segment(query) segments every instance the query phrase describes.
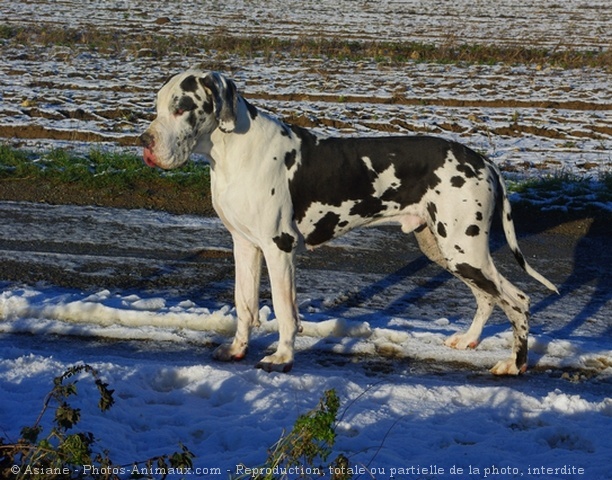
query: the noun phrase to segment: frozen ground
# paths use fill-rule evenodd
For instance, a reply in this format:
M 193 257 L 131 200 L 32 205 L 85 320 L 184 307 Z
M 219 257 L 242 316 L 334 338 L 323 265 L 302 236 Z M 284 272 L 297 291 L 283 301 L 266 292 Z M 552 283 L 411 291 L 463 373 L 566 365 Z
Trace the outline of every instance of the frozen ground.
M 269 36 L 280 37 L 323 36 L 362 40 L 421 41 L 443 43 L 455 37 L 473 43 L 517 43 L 560 48 L 579 48 L 610 47 L 612 36 L 609 27 L 612 17 L 610 6 L 606 0 L 584 0 L 523 2 L 508 0 L 492 2 L 457 0 L 390 0 L 373 2 L 366 0 L 306 0 L 301 2 L 276 0 L 241 0 L 228 2 L 206 1 L 131 1 L 97 0 L 95 4 L 73 0 L 6 3 L 1 10 L 6 22 L 76 26 L 74 25 L 95 24 L 111 29 L 123 29 L 175 34 L 225 32 L 235 35 Z
M 189 56 L 177 51 L 160 58 L 127 49 L 108 55 L 85 47 L 3 45 L 0 60 L 3 87 L 0 96 L 0 135 L 19 145 L 42 148 L 59 146 L 89 150 L 92 146 L 133 146 L 151 118 L 154 94 L 168 76 L 193 66 L 223 71 L 236 80 L 239 88 L 253 103 L 292 122 L 314 127 L 328 134 L 359 135 L 423 132 L 452 137 L 490 155 L 503 169 L 532 175 L 563 170 L 594 176 L 610 170 L 612 143 L 611 91 L 610 72 L 600 69 L 560 69 L 539 65 L 436 65 L 412 62 L 392 66 L 365 60 L 357 63 L 316 57 L 297 57 L 280 54 L 258 57 L 230 56 L 222 52 L 203 52 Z M 310 34 L 309 26 L 338 22 L 334 34 L 346 30 L 349 38 L 358 38 L 368 28 L 388 31 L 389 17 L 405 23 L 397 40 L 411 40 L 417 25 L 430 34 L 424 41 L 435 41 L 437 32 L 453 36 L 453 28 L 463 30 L 456 36 L 468 42 L 514 42 L 520 37 L 522 45 L 540 45 L 532 36 L 561 46 L 610 47 L 610 29 L 597 26 L 610 24 L 611 8 L 604 2 L 532 2 L 527 6 L 514 2 L 385 2 L 383 6 L 369 2 L 350 2 L 346 15 L 330 15 L 328 10 L 343 11 L 335 2 L 306 3 L 298 9 L 281 7 L 274 2 L 250 2 L 247 9 L 239 2 L 226 2 L 220 10 L 216 2 L 203 2 L 201 15 L 192 15 L 192 2 L 97 2 L 94 10 L 89 2 L 0 3 L 0 13 L 8 24 L 49 21 L 74 27 L 90 25 L 106 28 L 117 26 L 160 33 L 196 31 L 201 34 L 220 30 L 243 35 L 255 34 L 259 25 L 271 37 L 298 28 L 301 34 Z M 172 21 L 160 26 L 152 21 L 167 14 Z M 485 29 L 487 24 L 505 27 L 495 35 Z M 439 31 L 422 22 L 423 16 L 440 25 Z M 238 33 L 231 26 L 242 22 L 249 27 Z M 306 24 L 293 20 L 295 15 L 311 18 Z M 385 39 L 379 30 L 371 35 Z
M 345 452 L 352 464 L 377 468 L 374 478 L 391 478 L 393 468 L 437 468 L 437 474 L 395 474 L 395 478 L 495 478 L 484 469 L 511 468 L 509 477 L 610 479 L 609 460 L 612 450 L 608 436 L 612 423 L 612 355 L 609 318 L 611 307 L 609 260 L 605 236 L 576 238 L 554 233 L 526 236 L 520 241 L 532 264 L 560 286 L 561 296 L 550 296 L 521 273 L 498 237 L 494 238 L 495 257 L 505 273 L 533 296 L 530 372 L 521 378 L 494 379 L 486 370 L 510 352 L 510 327 L 500 313 L 493 317 L 477 350 L 464 352 L 443 347 L 444 338 L 468 325 L 474 302 L 463 285 L 422 259 L 411 238 L 389 229 L 360 230 L 300 259 L 298 280 L 300 309 L 304 323 L 296 365 L 290 375 L 262 373 L 252 366 L 277 337 L 266 281 L 263 286 L 262 322 L 246 361 L 235 365 L 211 361 L 212 347 L 230 338 L 235 322 L 232 306 L 232 266 L 229 239 L 217 220 L 152 212 L 0 202 L 0 270 L 4 281 L 0 298 L 0 428 L 8 438 L 16 439 L 21 426 L 33 422 L 54 376 L 75 363 L 86 362 L 98 368 L 116 391 L 117 405 L 105 415 L 97 414 L 93 401 L 83 403 L 84 428 L 92 428 L 118 465 L 175 450 L 181 441 L 197 455 L 195 466 L 222 472 L 194 478 L 226 477 L 241 461 L 253 467 L 264 460 L 266 451 L 299 414 L 313 407 L 326 389 L 335 388 L 347 409 L 338 427 L 337 452 Z M 565 468 L 585 468 L 583 475 L 531 475 L 535 468 Z M 449 474 L 452 467 L 464 469 L 461 476 Z
M 344 452 L 352 464 L 377 470 L 360 478 L 444 479 L 471 478 L 611 479 L 612 349 L 609 235 L 568 236 L 558 232 L 531 230 L 519 240 L 531 263 L 560 287 L 561 296 L 551 296 L 518 270 L 502 240 L 494 238 L 495 257 L 504 273 L 533 297 L 530 371 L 520 379 L 493 378 L 486 370 L 510 352 L 510 327 L 499 313 L 492 318 L 479 349 L 462 353 L 443 347 L 444 338 L 468 326 L 474 305 L 466 287 L 422 259 L 411 239 L 386 229 L 361 230 L 299 260 L 298 295 L 305 328 L 298 342 L 298 360 L 290 375 L 266 374 L 251 367 L 277 339 L 267 284 L 263 284 L 261 324 L 245 363 L 219 364 L 209 358 L 213 347 L 230 338 L 235 321 L 232 305 L 232 263 L 229 239 L 216 220 L 151 212 L 1 202 L 0 211 L 0 436 L 16 441 L 21 427 L 34 423 L 54 377 L 79 361 L 96 366 L 116 393 L 117 405 L 102 415 L 84 381 L 79 386 L 84 429 L 93 431 L 118 465 L 176 450 L 180 441 L 196 453 L 195 465 L 201 472 L 185 478 L 227 478 L 241 462 L 253 467 L 263 462 L 267 450 L 299 414 L 315 406 L 325 389 L 336 388 L 346 410 L 339 425 L 336 452 Z M 329 133 L 349 135 L 425 131 L 452 137 L 490 155 L 506 170 L 522 176 L 563 169 L 590 175 L 610 171 L 612 136 L 610 73 L 600 70 L 560 70 L 537 66 L 447 66 L 407 63 L 400 67 L 279 56 L 250 59 L 205 53 L 191 58 L 176 52 L 161 60 L 126 51 L 110 57 L 82 48 L 3 47 L 0 59 L 0 136 L 11 144 L 42 148 L 130 148 L 151 117 L 154 93 L 168 74 L 196 64 L 229 72 L 257 106 Z M 338 2 L 284 2 L 0 2 L 0 16 L 6 24 L 48 23 L 164 32 L 204 33 L 222 30 L 237 34 L 310 35 L 329 28 L 343 38 L 447 42 L 454 36 L 472 41 L 587 48 L 610 48 L 610 8 L 605 1 L 532 2 Z M 154 20 L 167 16 L 171 22 L 159 24 Z

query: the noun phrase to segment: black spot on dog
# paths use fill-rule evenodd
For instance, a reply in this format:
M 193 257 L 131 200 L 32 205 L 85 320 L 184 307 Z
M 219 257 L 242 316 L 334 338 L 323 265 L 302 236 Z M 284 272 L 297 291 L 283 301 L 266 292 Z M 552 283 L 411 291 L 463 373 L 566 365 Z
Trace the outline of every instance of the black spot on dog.
M 477 213 L 476 211 L 476 219 L 477 221 L 481 221 L 483 218 L 482 212 L 478 211 Z
M 274 196 L 275 194 L 275 190 L 273 187 L 271 190 L 271 195 Z
M 394 198 L 398 195 L 398 186 L 394 186 L 392 185 L 382 194 L 380 198 L 384 201 L 389 201 Z M 396 207 L 397 209 L 397 204 Z
M 297 152 L 294 148 L 291 152 L 287 152 L 285 155 L 284 161 L 285 165 L 288 170 L 295 164 Z
M 295 237 L 287 233 L 282 233 L 281 235 L 273 238 L 274 243 L 276 244 L 279 249 L 288 253 L 292 251 L 294 245 Z
M 183 80 L 180 85 L 181 90 L 188 92 L 194 92 L 198 89 L 198 85 L 196 77 L 194 75 L 190 75 Z
M 495 283 L 484 275 L 481 270 L 466 263 L 456 265 L 455 272 L 463 278 L 472 282 L 476 286 L 485 292 L 496 297 L 499 297 L 499 292 Z
M 212 114 L 214 109 L 214 105 L 210 98 L 207 98 L 203 105 L 203 109 L 208 115 Z
M 378 198 L 384 202 L 394 202 L 402 208 L 419 202 L 426 192 L 434 189 L 441 181 L 435 171 L 443 166 L 448 148 L 448 142 L 439 138 L 423 136 L 396 137 L 327 138 L 319 139 L 311 132 L 298 126 L 291 126 L 292 133 L 301 141 L 300 163 L 289 185 L 296 220 L 301 222 L 312 203 L 319 202 L 324 205 L 339 206 L 348 201 L 362 202 L 369 197 Z M 385 171 L 392 166 L 399 185 L 395 188 L 388 188 L 381 194 L 377 195 L 373 183 L 380 173 Z M 369 200 L 362 206 L 369 215 L 376 211 L 382 211 L 380 203 Z M 371 160 L 367 166 L 362 159 L 366 156 Z
M 189 113 L 187 120 L 189 124 L 192 128 L 195 128 L 197 123 L 197 119 L 198 119 L 197 115 L 193 111 Z
M 486 166 L 486 159 L 481 155 L 462 144 L 454 142 L 450 142 L 451 150 L 453 155 L 459 164 L 456 169 L 463 173 L 468 178 L 478 177 L 480 173 Z
M 465 252 L 459 245 L 455 245 L 454 247 L 459 253 L 464 254 L 465 254 Z
M 387 207 L 380 198 L 372 197 L 368 197 L 363 200 L 357 203 L 352 207 L 350 211 L 350 215 L 357 215 L 363 218 L 369 218 L 376 217 L 380 212 L 385 211 Z
M 527 362 L 528 350 L 528 342 L 526 337 L 521 336 L 518 340 L 519 344 L 516 356 L 516 360 L 515 365 L 519 370 L 525 366 Z
M 464 178 L 460 176 L 453 176 L 451 179 L 451 184 L 453 187 L 460 188 L 464 185 L 466 181 L 465 178 Z
M 346 227 L 349 223 L 347 220 L 343 220 L 345 221 L 342 221 L 338 223 L 338 227 L 342 228 Z
M 432 221 L 433 222 L 437 221 L 436 220 L 437 213 L 437 209 L 436 205 L 432 202 L 429 202 L 427 205 L 427 210 L 429 214 Z
M 508 222 L 511 222 L 512 221 L 512 217 L 511 213 L 507 213 L 506 218 Z
M 476 225 L 470 225 L 466 230 L 466 235 L 471 236 L 478 236 L 480 233 L 480 228 Z
M 192 111 L 194 110 L 198 107 L 192 97 L 185 95 L 180 98 L 177 104 L 177 109 L 179 110 L 188 111 Z
M 522 269 L 525 270 L 526 266 L 526 262 L 524 257 L 521 252 L 517 249 L 513 249 L 512 251 L 515 258 L 519 264 Z
M 337 214 L 332 212 L 327 212 L 315 225 L 315 229 L 310 233 L 306 239 L 306 243 L 310 245 L 318 245 L 327 241 L 334 237 L 336 227 L 339 223 L 341 217 Z
M 466 178 L 473 178 L 477 176 L 477 175 L 473 169 L 469 165 L 465 164 L 458 164 L 456 168 L 458 171 L 464 174 Z
M 248 113 L 252 120 L 255 120 L 258 115 L 258 110 L 251 104 L 245 100 L 243 99 L 246 105 Z
M 440 221 L 437 225 L 437 231 L 440 236 L 444 238 L 447 236 L 446 229 L 443 223 L 441 222 Z

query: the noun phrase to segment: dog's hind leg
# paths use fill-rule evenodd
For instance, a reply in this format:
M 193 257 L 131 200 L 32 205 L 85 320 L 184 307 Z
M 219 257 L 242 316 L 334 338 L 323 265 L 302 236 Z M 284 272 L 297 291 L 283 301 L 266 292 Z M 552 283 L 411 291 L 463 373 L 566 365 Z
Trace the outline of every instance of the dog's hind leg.
M 484 236 L 472 238 L 464 237 L 461 242 L 454 241 L 450 243 L 436 237 L 428 226 L 415 232 L 419 246 L 428 258 L 437 263 L 468 285 L 475 297 L 477 304 L 477 310 L 470 327 L 467 332 L 453 335 L 444 343 L 448 346 L 460 349 L 473 348 L 478 344 L 481 333 L 495 306 L 499 305 L 509 318 L 513 331 L 513 340 L 512 355 L 510 359 L 498 362 L 491 371 L 495 374 L 502 375 L 523 373 L 527 366 L 527 340 L 529 329 L 529 298 L 521 291 L 501 275 L 497 270 L 490 255 L 488 247 L 488 239 Z
M 480 291 L 480 295 L 475 293 L 478 303 L 478 309 L 472 325 L 466 333 L 457 337 L 457 346 L 462 346 L 475 340 L 473 336 L 480 333 L 495 304 L 500 306 L 507 316 L 512 326 L 513 334 L 512 356 L 507 360 L 499 362 L 491 369 L 492 373 L 499 375 L 516 375 L 525 371 L 527 367 L 527 356 L 528 348 L 527 344 L 529 329 L 529 300 L 527 296 L 500 274 L 495 267 L 487 249 L 486 259 L 483 266 L 477 266 L 466 263 L 456 263 L 450 266 L 455 274 L 471 287 L 473 291 Z M 451 336 L 450 343 L 455 342 Z
M 498 362 L 490 371 L 495 374 L 502 375 L 523 373 L 527 369 L 528 343 L 530 308 L 530 300 L 528 296 L 514 285 L 500 275 L 501 279 L 501 297 L 498 303 L 501 309 L 505 312 L 511 323 L 513 331 L 513 346 L 512 357 L 507 360 Z
M 414 232 L 420 248 L 427 257 L 445 269 L 465 282 L 470 288 L 477 302 L 477 310 L 471 325 L 468 331 L 464 333 L 458 333 L 446 340 L 445 345 L 453 348 L 460 349 L 474 348 L 478 345 L 480 336 L 484 325 L 490 316 L 495 305 L 495 302 L 492 296 L 475 287 L 453 271 L 449 266 L 447 261 L 441 251 L 435 236 L 429 227 L 424 226 Z
M 487 321 L 490 317 L 495 306 L 495 301 L 492 296 L 485 293 L 479 289 L 472 286 L 469 282 L 465 282 L 470 288 L 476 300 L 477 308 L 475 315 L 469 328 L 466 332 L 461 333 L 457 333 L 453 335 L 444 342 L 446 346 L 457 349 L 471 349 L 476 348 L 479 343 L 483 328 Z

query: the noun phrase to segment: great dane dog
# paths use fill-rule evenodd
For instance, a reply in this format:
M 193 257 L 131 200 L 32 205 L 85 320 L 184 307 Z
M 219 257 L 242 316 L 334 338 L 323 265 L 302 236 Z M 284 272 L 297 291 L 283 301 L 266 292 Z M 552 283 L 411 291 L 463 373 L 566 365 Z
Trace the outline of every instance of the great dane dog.
M 413 232 L 424 254 L 464 282 L 476 298 L 477 310 L 469 330 L 448 338 L 446 345 L 459 349 L 476 348 L 484 325 L 497 305 L 509 318 L 513 332 L 512 356 L 492 367 L 492 373 L 514 375 L 524 372 L 527 366 L 529 297 L 499 273 L 492 260 L 489 248 L 489 232 L 494 213 L 499 211 L 507 241 L 520 266 L 530 275 L 552 291 L 557 291 L 554 285 L 528 265 L 518 246 L 509 203 L 503 181 L 496 166 L 483 156 L 458 143 L 429 136 L 403 136 L 352 138 L 327 138 L 306 129 L 287 124 L 256 108 L 238 93 L 234 83 L 220 73 L 190 70 L 170 78 L 157 93 L 157 116 L 141 138 L 144 149 L 144 160 L 149 166 L 172 169 L 184 164 L 193 152 L 205 154 L 211 161 L 211 189 L 214 208 L 232 236 L 235 262 L 235 300 L 238 318 L 237 329 L 232 343 L 222 345 L 215 350 L 214 357 L 223 361 L 239 360 L 245 357 L 252 327 L 259 325 L 259 290 L 262 261 L 265 257 L 270 279 L 274 311 L 278 320 L 279 340 L 275 353 L 265 357 L 256 365 L 268 371 L 290 371 L 294 360 L 294 342 L 300 327 L 296 302 L 295 253 L 302 248 L 312 249 L 358 226 L 369 226 L 389 222 L 399 224 L 403 232 Z

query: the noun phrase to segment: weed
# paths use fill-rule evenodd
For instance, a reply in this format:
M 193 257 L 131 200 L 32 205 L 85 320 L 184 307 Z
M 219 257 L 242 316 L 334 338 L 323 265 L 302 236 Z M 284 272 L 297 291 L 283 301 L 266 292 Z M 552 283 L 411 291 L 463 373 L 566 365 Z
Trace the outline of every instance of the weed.
M 40 169 L 32 160 L 32 156 L 28 153 L 22 150 L 16 150 L 4 145 L 0 144 L 0 179 L 12 177 L 21 178 L 29 178 L 40 174 Z
M 580 190 L 588 188 L 591 180 L 590 177 L 580 176 L 570 171 L 564 170 L 559 170 L 558 172 L 538 177 L 529 178 L 516 182 L 508 182 L 509 190 L 518 193 L 526 193 L 530 191 L 548 192 L 555 193 L 563 189 L 567 189 Z
M 320 478 L 330 472 L 340 472 L 333 475 L 334 480 L 347 480 L 351 478 L 349 471 L 347 458 L 341 454 L 336 457 L 333 462 L 327 464 L 327 459 L 332 451 L 336 436 L 335 428 L 340 402 L 336 393 L 333 389 L 325 392 L 317 408 L 306 414 L 300 415 L 296 421 L 292 430 L 288 434 L 284 434 L 270 450 L 266 461 L 263 466 L 252 468 L 242 467 L 237 469 L 244 475 L 235 476 L 233 480 L 248 478 L 254 480 L 285 480 L 289 478 L 310 479 Z
M 16 34 L 16 28 L 10 25 L 0 25 L 0 39 L 9 39 L 15 36 Z
M 81 410 L 70 405 L 68 400 L 77 395 L 78 377 L 82 374 L 88 374 L 93 380 L 99 394 L 98 408 L 102 413 L 108 410 L 114 405 L 113 390 L 108 389 L 108 384 L 103 382 L 98 372 L 88 364 L 81 364 L 70 368 L 54 379 L 53 388 L 45 398 L 41 412 L 33 425 L 22 428 L 21 437 L 16 443 L 5 443 L 4 439 L 0 439 L 0 477 L 9 480 L 31 479 L 35 480 L 84 479 L 117 480 L 119 473 L 138 471 L 138 465 L 143 465 L 144 470 L 151 471 L 155 465 L 155 471 L 161 472 L 160 478 L 165 478 L 170 469 L 191 468 L 193 455 L 187 448 L 181 445 L 181 451 L 134 463 L 132 467 L 114 465 L 105 449 L 95 454 L 94 449 L 96 441 L 92 432 L 72 432 L 81 419 Z M 52 429 L 43 436 L 42 420 L 52 403 L 56 404 Z
M 118 480 L 128 474 L 132 478 L 158 478 L 162 480 L 174 472 L 182 472 L 193 467 L 192 460 L 194 456 L 185 445 L 180 444 L 180 450 L 172 454 L 159 456 L 125 465 L 117 465 L 112 462 L 107 450 L 96 451 L 96 440 L 93 433 L 73 431 L 81 420 L 81 410 L 72 406 L 68 400 L 78 395 L 77 383 L 88 375 L 93 381 L 99 395 L 97 408 L 102 412 L 108 411 L 115 403 L 113 392 L 94 368 L 86 364 L 71 367 L 53 380 L 53 388 L 45 398 L 42 409 L 33 425 L 21 428 L 21 439 L 14 443 L 6 443 L 4 438 L 0 438 L 0 477 L 9 480 L 46 480 L 73 479 Z M 336 438 L 335 428 L 340 402 L 335 390 L 327 390 L 317 408 L 298 417 L 291 432 L 282 436 L 269 452 L 268 458 L 263 466 L 255 468 L 239 467 L 245 473 L 232 479 L 271 480 L 285 480 L 289 478 L 310 479 L 319 478 L 331 471 L 333 480 L 349 480 L 352 476 L 347 457 L 341 454 L 336 457 L 333 462 L 326 464 Z M 56 407 L 50 432 L 44 433 L 43 420 L 53 403 Z
M 408 59 L 420 62 L 482 64 L 502 63 L 511 65 L 516 64 L 552 65 L 567 68 L 597 67 L 609 70 L 612 63 L 612 51 L 606 49 L 594 51 L 559 49 L 529 48 L 517 45 L 489 45 L 460 43 L 460 39 L 451 36 L 441 45 L 416 42 L 359 41 L 336 38 L 314 38 L 306 36 L 290 39 L 232 36 L 224 28 L 207 35 L 185 34 L 178 36 L 167 35 L 135 34 L 131 32 L 110 31 L 92 26 L 76 28 L 53 27 L 48 25 L 22 27 L 0 26 L 0 37 L 10 42 L 28 45 L 52 45 L 83 46 L 103 54 L 113 55 L 121 51 L 127 51 L 138 57 L 140 51 L 146 51 L 158 58 L 163 58 L 174 52 L 180 52 L 185 55 L 205 51 L 221 52 L 227 55 L 255 56 L 269 58 L 279 53 L 297 56 L 312 56 L 357 61 L 369 58 L 383 64 L 403 63 Z
M 603 209 L 607 209 L 612 199 L 612 175 L 608 173 L 601 173 L 596 180 L 588 176 L 581 176 L 567 170 L 561 170 L 556 173 L 539 177 L 525 179 L 518 181 L 507 180 L 508 190 L 516 195 L 514 202 L 533 208 L 541 210 L 553 210 L 581 212 L 595 215 Z

